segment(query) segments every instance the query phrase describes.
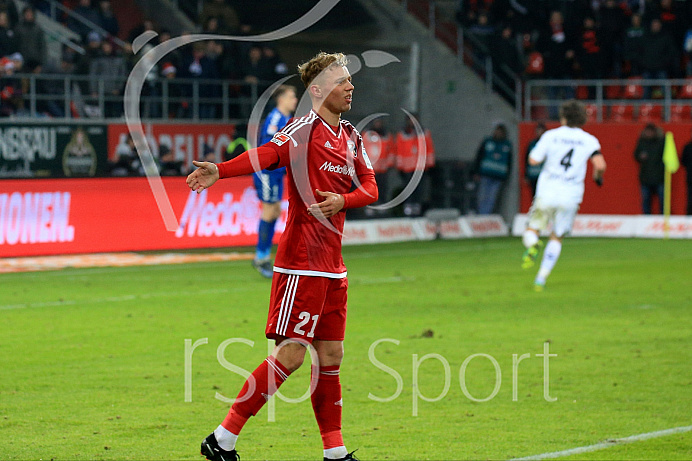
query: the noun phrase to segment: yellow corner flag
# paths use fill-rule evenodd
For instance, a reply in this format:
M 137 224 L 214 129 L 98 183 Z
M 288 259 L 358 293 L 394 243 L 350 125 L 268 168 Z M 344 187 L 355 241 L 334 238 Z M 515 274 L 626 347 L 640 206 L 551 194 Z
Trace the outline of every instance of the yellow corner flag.
M 673 133 L 671 132 L 666 132 L 665 143 L 663 155 L 663 162 L 667 171 L 668 171 L 672 174 L 678 171 L 679 167 L 679 160 L 676 147 L 674 140 Z
M 669 219 L 671 211 L 672 175 L 674 173 L 679 169 L 679 160 L 673 134 L 671 131 L 666 132 L 665 142 L 662 160 L 665 166 L 664 185 L 664 238 L 667 239 L 669 232 Z

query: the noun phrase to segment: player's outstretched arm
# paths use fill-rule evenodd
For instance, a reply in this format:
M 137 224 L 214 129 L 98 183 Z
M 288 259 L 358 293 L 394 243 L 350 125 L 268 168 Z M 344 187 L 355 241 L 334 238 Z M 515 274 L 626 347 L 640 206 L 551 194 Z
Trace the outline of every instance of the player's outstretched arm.
M 193 164 L 198 167 L 196 170 L 189 174 L 186 181 L 189 187 L 194 191 L 200 194 L 203 190 L 212 186 L 219 178 L 219 170 L 215 163 L 205 162 L 193 161 Z
M 594 182 L 600 187 L 603 183 L 603 176 L 605 172 L 606 168 L 606 164 L 603 154 L 597 153 L 591 157 L 591 162 L 594 168 L 593 175 Z

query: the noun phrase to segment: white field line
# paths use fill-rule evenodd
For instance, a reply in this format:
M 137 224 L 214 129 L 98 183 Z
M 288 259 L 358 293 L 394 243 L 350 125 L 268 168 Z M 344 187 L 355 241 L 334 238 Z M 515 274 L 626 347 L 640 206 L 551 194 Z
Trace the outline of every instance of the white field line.
M 236 288 L 223 288 L 192 291 L 180 291 L 174 292 L 172 291 L 153 293 L 132 294 L 100 298 L 89 298 L 72 300 L 52 301 L 44 302 L 22 303 L 4 305 L 0 305 L 0 310 L 5 310 L 29 308 L 70 306 L 82 304 L 89 304 L 123 302 L 156 298 L 175 297 L 186 297 L 204 294 L 208 294 L 227 293 L 233 291 L 243 291 L 241 286 Z
M 519 458 L 515 458 L 510 461 L 528 461 L 550 459 L 582 454 L 585 453 L 604 449 L 645 440 L 668 436 L 675 434 L 688 432 L 692 431 L 692 425 L 667 429 L 653 432 L 645 433 L 617 439 L 611 439 L 601 443 L 554 452 L 546 453 Z

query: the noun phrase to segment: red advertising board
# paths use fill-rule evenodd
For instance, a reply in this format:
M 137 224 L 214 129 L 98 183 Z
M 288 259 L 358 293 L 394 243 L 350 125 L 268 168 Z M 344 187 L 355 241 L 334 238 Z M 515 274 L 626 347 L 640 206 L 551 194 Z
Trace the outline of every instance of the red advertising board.
M 257 227 L 260 216 L 260 206 L 250 176 L 219 181 L 214 187 L 199 194 L 190 191 L 183 177 L 161 178 L 179 223 L 177 231 L 167 231 L 146 178 L 3 180 L 0 192 L 0 257 L 103 252 L 152 250 L 255 245 L 257 236 Z M 285 227 L 285 210 L 288 204 L 284 202 L 284 212 L 277 225 L 277 237 Z
M 602 188 L 597 187 L 591 179 L 591 167 L 587 174 L 585 193 L 580 213 L 589 214 L 612 214 L 623 215 L 638 214 L 642 213 L 640 186 L 638 178 L 639 168 L 633 154 L 640 134 L 646 123 L 589 123 L 583 128 L 599 139 L 607 164 L 607 169 Z M 685 169 L 681 168 L 672 178 L 672 197 L 671 206 L 672 214 L 685 214 L 686 198 Z M 659 125 L 662 129 L 673 133 L 679 156 L 686 143 L 690 142 L 690 132 L 692 125 L 688 123 L 663 123 Z M 520 177 L 523 178 L 524 172 L 526 149 L 534 134 L 536 124 L 531 122 L 520 123 L 519 136 L 519 153 Z M 528 211 L 532 198 L 530 187 L 522 180 L 520 209 L 524 214 Z M 558 126 L 558 123 L 548 124 L 549 129 Z M 653 204 L 654 212 L 658 212 L 658 204 Z
M 223 153 L 234 137 L 236 132 L 236 125 L 218 124 L 150 123 L 143 123 L 143 129 L 153 155 L 158 155 L 158 149 L 161 144 L 168 146 L 174 154 L 177 161 L 183 161 L 188 168 L 192 166 L 192 160 L 202 159 L 205 144 L 209 146 L 217 156 L 216 161 L 223 161 Z M 125 143 L 130 133 L 126 124 L 109 124 L 108 129 L 108 155 L 110 159 L 114 158 L 118 145 Z

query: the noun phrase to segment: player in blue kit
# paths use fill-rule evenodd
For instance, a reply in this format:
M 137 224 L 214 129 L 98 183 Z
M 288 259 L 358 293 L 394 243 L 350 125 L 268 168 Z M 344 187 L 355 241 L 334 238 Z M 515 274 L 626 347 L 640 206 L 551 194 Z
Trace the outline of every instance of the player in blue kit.
M 258 197 L 262 203 L 262 212 L 258 230 L 258 240 L 255 257 L 252 263 L 253 267 L 263 276 L 267 278 L 273 278 L 273 269 L 270 255 L 276 222 L 281 212 L 281 201 L 283 193 L 283 185 L 286 168 L 279 168 L 275 170 L 264 170 L 253 174 L 254 182 Z M 270 141 L 274 135 L 286 125 L 295 110 L 298 101 L 295 87 L 288 85 L 281 85 L 275 92 L 276 107 L 270 112 L 265 121 L 262 128 L 259 145 L 263 145 Z

